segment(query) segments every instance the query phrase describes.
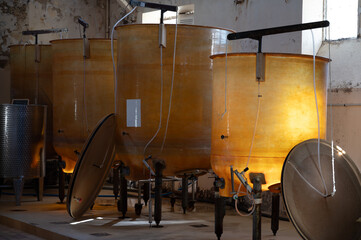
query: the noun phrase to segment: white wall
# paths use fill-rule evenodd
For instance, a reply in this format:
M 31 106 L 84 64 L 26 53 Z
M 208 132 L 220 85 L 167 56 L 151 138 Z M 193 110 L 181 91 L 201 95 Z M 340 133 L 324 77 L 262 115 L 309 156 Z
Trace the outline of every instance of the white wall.
M 306 23 L 310 22 L 321 21 L 323 20 L 323 1 L 325 0 L 303 0 L 302 13 L 302 23 Z M 311 55 L 313 54 L 313 45 L 312 34 L 310 30 L 305 30 L 307 31 L 302 31 L 302 54 L 306 54 Z M 316 54 L 322 43 L 323 37 L 323 30 L 324 29 L 321 28 L 317 29 L 313 29 L 315 52 Z
M 245 31 L 272 27 L 302 23 L 302 1 L 298 0 L 269 0 L 265 1 L 247 0 L 240 4 L 235 4 L 234 0 L 184 0 L 180 1 L 168 0 L 154 1 L 156 0 L 148 0 L 151 2 L 159 2 L 164 4 L 177 5 L 182 5 L 194 3 L 195 7 L 194 21 L 195 25 L 201 25 L 232 29 L 236 31 Z M 264 37 L 263 44 L 263 52 L 301 53 L 302 48 L 301 43 L 302 35 L 298 32 Z M 247 39 L 238 44 L 232 43 L 236 46 L 233 51 L 253 52 L 257 50 L 258 45 L 256 41 Z M 141 23 L 141 12 L 146 11 L 139 8 L 138 23 Z

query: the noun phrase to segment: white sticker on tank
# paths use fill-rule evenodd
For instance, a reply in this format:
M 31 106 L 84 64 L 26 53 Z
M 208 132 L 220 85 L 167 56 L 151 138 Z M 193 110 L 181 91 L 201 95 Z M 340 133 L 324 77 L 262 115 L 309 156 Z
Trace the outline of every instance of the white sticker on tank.
M 126 114 L 127 127 L 141 127 L 141 99 L 127 99 L 126 109 L 127 115 Z

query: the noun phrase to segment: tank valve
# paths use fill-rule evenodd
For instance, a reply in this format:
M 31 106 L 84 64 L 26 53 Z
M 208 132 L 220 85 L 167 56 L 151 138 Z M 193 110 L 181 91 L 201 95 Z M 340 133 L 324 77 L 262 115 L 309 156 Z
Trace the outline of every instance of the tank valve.
M 221 139 L 223 140 L 224 139 L 229 137 L 227 136 L 221 135 Z

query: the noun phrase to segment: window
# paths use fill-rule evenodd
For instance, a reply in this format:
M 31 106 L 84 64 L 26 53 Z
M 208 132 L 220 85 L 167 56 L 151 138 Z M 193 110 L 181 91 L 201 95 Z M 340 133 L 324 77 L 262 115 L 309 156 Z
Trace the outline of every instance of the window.
M 330 22 L 330 36 L 327 28 L 326 33 L 326 39 L 335 40 L 345 38 L 357 38 L 358 26 L 357 24 L 358 20 L 358 0 L 343 0 L 345 1 L 337 0 L 325 0 L 325 19 Z
M 188 25 L 194 24 L 194 4 L 188 4 L 190 5 L 179 6 L 178 9 L 178 14 L 179 12 L 178 19 L 178 23 L 181 24 L 190 24 Z M 160 20 L 160 10 L 155 10 L 157 11 L 152 11 L 143 13 L 142 16 L 142 23 L 148 23 L 159 24 Z M 176 22 L 176 13 L 174 12 L 168 11 L 164 13 L 164 23 L 167 24 L 175 24 Z

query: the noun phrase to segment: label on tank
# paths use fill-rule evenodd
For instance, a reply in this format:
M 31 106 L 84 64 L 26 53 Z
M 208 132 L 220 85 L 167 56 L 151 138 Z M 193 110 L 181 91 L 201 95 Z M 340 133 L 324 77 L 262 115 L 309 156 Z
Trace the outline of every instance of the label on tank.
M 127 99 L 126 110 L 127 113 L 126 116 L 127 127 L 141 127 L 141 99 Z

